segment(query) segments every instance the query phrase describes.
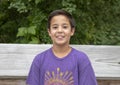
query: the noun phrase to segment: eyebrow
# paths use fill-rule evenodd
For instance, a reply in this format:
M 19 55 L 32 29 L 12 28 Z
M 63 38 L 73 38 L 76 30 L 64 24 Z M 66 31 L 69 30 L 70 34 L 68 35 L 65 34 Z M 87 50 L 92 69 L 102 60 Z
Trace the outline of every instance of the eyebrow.
M 66 23 L 63 23 L 65 24 L 61 24 L 64 25 L 70 25 Z
M 52 24 L 54 25 L 50 25 L 53 26 L 58 26 L 58 24 Z
M 61 25 L 68 25 L 70 24 L 64 23 Z M 50 26 L 55 26 L 59 24 L 57 24 L 53 24 Z

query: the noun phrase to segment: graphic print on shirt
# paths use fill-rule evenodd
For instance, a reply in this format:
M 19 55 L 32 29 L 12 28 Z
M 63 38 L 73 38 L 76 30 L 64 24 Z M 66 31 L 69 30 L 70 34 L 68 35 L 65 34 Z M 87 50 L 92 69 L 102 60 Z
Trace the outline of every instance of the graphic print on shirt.
M 74 85 L 73 75 L 72 72 L 67 72 L 69 71 L 63 72 L 61 72 L 59 67 L 58 69 L 57 67 L 56 71 L 52 71 L 52 72 L 47 71 L 45 74 L 45 85 Z

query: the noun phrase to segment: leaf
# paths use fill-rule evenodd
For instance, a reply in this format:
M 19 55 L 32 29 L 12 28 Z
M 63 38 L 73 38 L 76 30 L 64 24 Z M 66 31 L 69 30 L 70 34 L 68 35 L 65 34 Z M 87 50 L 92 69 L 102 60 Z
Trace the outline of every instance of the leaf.
M 37 5 L 39 3 L 43 1 L 41 0 L 35 0 L 35 4 Z
M 18 1 L 14 1 L 16 2 L 11 2 L 9 7 L 7 8 L 9 9 L 16 8 L 19 13 L 28 12 L 27 6 L 26 6 L 24 2 Z
M 22 27 L 18 29 L 17 37 L 24 36 L 25 36 L 26 32 L 26 27 Z
M 28 29 L 28 33 L 31 34 L 35 35 L 36 33 L 36 29 L 35 31 L 36 27 L 37 26 L 30 26 Z
M 28 0 L 30 2 L 33 0 Z
M 32 37 L 32 41 L 28 42 L 31 44 L 38 44 L 39 43 L 39 39 L 35 37 Z

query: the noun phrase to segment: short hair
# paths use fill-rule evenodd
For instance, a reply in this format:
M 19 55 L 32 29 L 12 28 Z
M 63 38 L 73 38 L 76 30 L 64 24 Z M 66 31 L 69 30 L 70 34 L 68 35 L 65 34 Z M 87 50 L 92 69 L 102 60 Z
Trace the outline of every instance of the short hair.
M 48 21 L 47 26 L 49 30 L 50 28 L 50 24 L 53 17 L 58 15 L 62 15 L 66 16 L 69 20 L 71 27 L 71 28 L 75 28 L 75 21 L 71 14 L 64 10 L 56 10 L 52 12 L 51 12 L 48 18 Z

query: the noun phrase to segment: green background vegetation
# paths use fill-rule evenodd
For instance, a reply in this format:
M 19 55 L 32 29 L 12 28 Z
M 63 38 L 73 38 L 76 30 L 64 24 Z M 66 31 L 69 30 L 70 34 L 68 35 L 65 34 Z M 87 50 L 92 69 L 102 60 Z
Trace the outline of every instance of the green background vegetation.
M 74 36 L 71 40 L 71 44 L 85 44 L 104 45 L 120 45 L 120 0 L 0 0 L 0 43 L 25 43 L 44 44 L 42 43 L 47 44 L 51 43 L 51 41 L 48 35 L 47 30 L 47 19 L 50 12 L 56 9 L 63 9 L 68 11 L 74 16 L 76 23 L 76 32 Z

